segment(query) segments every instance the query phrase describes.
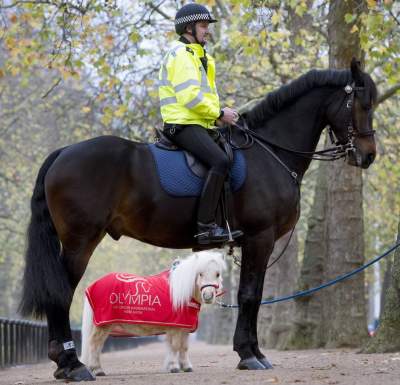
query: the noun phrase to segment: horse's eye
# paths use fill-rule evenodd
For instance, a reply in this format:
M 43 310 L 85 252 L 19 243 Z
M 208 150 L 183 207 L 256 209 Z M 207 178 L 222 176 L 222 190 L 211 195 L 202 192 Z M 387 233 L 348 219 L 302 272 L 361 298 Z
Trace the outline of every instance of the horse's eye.
M 201 277 L 203 277 L 203 274 L 201 273 L 198 275 Z
M 216 277 L 219 278 L 220 277 L 220 273 L 217 273 Z

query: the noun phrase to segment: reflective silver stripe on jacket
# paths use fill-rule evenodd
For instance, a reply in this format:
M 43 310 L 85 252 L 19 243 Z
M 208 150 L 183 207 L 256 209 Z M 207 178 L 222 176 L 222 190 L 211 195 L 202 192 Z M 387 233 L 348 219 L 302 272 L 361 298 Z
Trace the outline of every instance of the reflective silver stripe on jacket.
M 193 79 L 190 79 L 188 80 L 183 82 L 174 87 L 175 92 L 178 92 L 183 90 L 193 85 L 196 86 L 200 86 L 200 82 L 199 84 L 198 80 Z
M 168 76 L 167 71 L 165 64 L 163 64 L 161 70 L 161 79 L 159 79 L 158 86 L 170 86 L 171 84 L 168 79 L 167 76 Z
M 178 46 L 174 47 L 168 51 L 163 60 L 163 62 L 161 70 L 161 78 L 158 83 L 158 86 L 172 86 L 169 80 L 168 79 L 168 74 L 167 70 L 166 65 L 168 61 L 169 55 L 176 57 L 176 51 L 183 46 L 179 45 L 176 45 Z
M 208 83 L 208 80 L 207 75 L 203 66 L 201 65 L 199 68 L 201 75 L 201 91 L 204 92 L 211 93 L 212 91 Z
M 185 105 L 188 109 L 192 108 L 198 104 L 203 100 L 204 96 L 202 92 L 198 92 L 200 93 L 190 102 Z
M 175 96 L 170 97 L 164 98 L 160 100 L 160 106 L 163 106 L 175 103 L 177 103 L 177 100 Z

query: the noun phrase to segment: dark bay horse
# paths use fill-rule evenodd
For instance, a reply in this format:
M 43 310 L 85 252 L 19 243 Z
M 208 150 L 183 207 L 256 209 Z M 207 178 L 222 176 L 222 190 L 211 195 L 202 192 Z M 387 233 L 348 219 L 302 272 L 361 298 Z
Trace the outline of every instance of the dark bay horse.
M 58 364 L 54 377 L 74 381 L 93 379 L 92 375 L 78 359 L 72 341 L 69 319 L 69 311 L 74 291 L 84 272 L 93 251 L 107 233 L 116 240 L 125 235 L 156 246 L 171 248 L 195 248 L 196 214 L 197 198 L 170 197 L 162 188 L 148 145 L 110 136 L 104 136 L 85 141 L 57 150 L 48 156 L 39 172 L 31 202 L 32 217 L 28 230 L 28 242 L 21 309 L 24 315 L 46 316 L 49 328 L 49 358 Z M 339 143 L 349 147 L 347 163 L 366 169 L 374 161 L 376 150 L 372 125 L 372 113 L 377 94 L 376 87 L 370 76 L 362 71 L 354 59 L 349 70 L 313 70 L 268 95 L 242 118 L 258 137 L 284 147 L 302 151 L 314 151 L 323 129 L 329 124 Z M 239 369 L 267 369 L 272 367 L 259 348 L 257 336 L 257 318 L 267 263 L 276 240 L 293 228 L 299 216 L 299 184 L 311 160 L 281 148 L 269 146 L 286 167 L 257 143 L 243 151 L 247 165 L 247 178 L 244 185 L 233 196 L 236 227 L 245 233 L 236 243 L 243 249 L 238 297 L 239 312 L 233 344 L 240 357 Z M 233 139 L 238 142 L 244 141 L 241 130 L 232 128 Z M 288 169 L 297 173 L 297 184 Z

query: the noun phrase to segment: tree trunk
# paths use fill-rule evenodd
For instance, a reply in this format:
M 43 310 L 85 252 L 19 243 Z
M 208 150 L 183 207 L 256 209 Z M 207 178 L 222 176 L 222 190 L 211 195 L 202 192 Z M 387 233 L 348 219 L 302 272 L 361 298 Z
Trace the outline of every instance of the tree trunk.
M 321 162 L 319 166 L 314 200 L 308 221 L 308 228 L 304 250 L 304 256 L 298 283 L 298 290 L 306 290 L 312 288 L 321 284 L 324 278 L 324 270 L 326 263 L 326 245 L 325 241 L 326 235 L 327 188 L 327 177 L 326 179 L 327 166 L 327 162 Z M 314 295 L 299 298 L 295 300 L 294 319 L 291 327 L 290 336 L 284 349 L 295 349 L 316 348 L 324 346 L 325 343 L 323 329 L 323 293 L 319 293 Z
M 289 334 L 291 322 L 294 312 L 294 304 L 292 300 L 263 306 L 260 309 L 258 320 L 258 334 L 260 344 L 268 348 L 273 348 L 282 349 L 286 344 Z M 277 263 L 271 266 L 267 271 L 263 292 L 263 299 L 274 298 L 290 294 L 294 292 L 298 274 L 298 248 L 297 233 L 295 230 L 286 250 Z M 274 251 L 271 256 L 270 263 L 278 257 L 289 240 L 290 233 L 286 233 L 275 245 Z
M 326 274 L 328 280 L 361 266 L 364 262 L 362 191 L 362 180 L 361 169 L 349 166 L 339 161 L 332 164 L 328 169 L 327 174 L 328 178 L 327 245 L 328 256 Z M 364 274 L 362 273 L 346 281 L 328 289 L 328 299 L 325 303 L 325 309 L 324 314 L 328 323 L 327 328 L 327 347 L 360 346 L 367 336 L 366 317 L 366 308 L 364 286 Z M 330 50 L 329 59 L 331 68 L 348 68 L 352 57 L 362 58 L 358 33 L 352 33 L 353 23 L 347 24 L 344 20 L 346 14 L 361 14 L 366 8 L 365 1 L 348 1 L 334 0 L 330 2 L 328 34 Z
M 400 251 L 399 247 L 396 251 L 392 268 L 390 284 L 386 292 L 385 303 L 381 317 L 380 324 L 374 337 L 370 340 L 368 342 L 362 352 L 371 353 L 379 352 L 379 353 L 400 351 Z M 399 223 L 397 241 L 398 244 L 400 241 L 400 221 Z

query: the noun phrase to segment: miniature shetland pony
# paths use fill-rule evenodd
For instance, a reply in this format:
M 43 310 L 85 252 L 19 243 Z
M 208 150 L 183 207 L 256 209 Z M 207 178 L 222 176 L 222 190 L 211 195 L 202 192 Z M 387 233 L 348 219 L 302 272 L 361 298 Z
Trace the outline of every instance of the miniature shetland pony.
M 111 273 L 120 281 L 129 282 L 130 288 L 118 293 L 114 286 L 105 296 L 104 280 L 111 275 L 105 276 L 91 285 L 86 291 L 86 296 L 83 309 L 82 332 L 82 355 L 81 360 L 98 376 L 105 375 L 100 362 L 100 354 L 105 341 L 108 335 L 130 335 L 141 336 L 165 334 L 168 349 L 165 364 L 165 370 L 174 373 L 181 371 L 189 372 L 193 370 L 188 355 L 188 341 L 189 333 L 197 329 L 197 319 L 201 304 L 210 304 L 214 303 L 222 288 L 222 273 L 226 266 L 221 253 L 210 251 L 201 251 L 193 254 L 182 260 L 175 261 L 171 269 L 154 276 L 146 277 L 140 277 L 130 274 Z M 106 305 L 97 310 L 94 300 L 95 290 L 99 290 L 100 301 L 106 301 Z M 152 292 L 154 286 L 158 286 L 159 279 L 164 280 L 165 287 L 163 293 L 157 292 Z M 122 319 L 126 312 L 134 313 L 137 318 L 133 321 Z M 150 314 L 151 321 L 140 319 L 147 310 Z M 162 308 L 162 303 L 168 303 L 169 308 Z M 108 314 L 102 319 L 104 307 Z

